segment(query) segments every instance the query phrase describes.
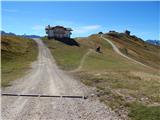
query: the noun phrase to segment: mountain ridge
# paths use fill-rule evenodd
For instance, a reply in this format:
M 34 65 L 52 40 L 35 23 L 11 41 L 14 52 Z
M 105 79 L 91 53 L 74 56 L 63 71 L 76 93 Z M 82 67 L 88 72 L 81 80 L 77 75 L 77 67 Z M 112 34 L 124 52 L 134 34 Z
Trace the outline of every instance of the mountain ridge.
M 41 38 L 41 36 L 37 35 L 25 35 L 27 34 L 22 35 L 18 35 L 14 33 L 10 32 L 6 33 L 8 32 L 2 31 L 1 30 L 1 35 L 16 36 L 18 36 L 28 38 Z
M 151 44 L 160 46 L 160 40 L 146 40 L 146 42 L 151 43 Z

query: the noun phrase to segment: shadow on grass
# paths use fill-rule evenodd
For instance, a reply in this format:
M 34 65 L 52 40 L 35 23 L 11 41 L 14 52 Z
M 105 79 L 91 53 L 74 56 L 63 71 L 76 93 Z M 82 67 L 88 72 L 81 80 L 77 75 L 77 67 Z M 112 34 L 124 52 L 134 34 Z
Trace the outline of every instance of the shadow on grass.
M 53 38 L 56 40 L 66 44 L 67 45 L 74 46 L 78 46 L 79 48 L 80 44 L 78 42 L 71 38 Z

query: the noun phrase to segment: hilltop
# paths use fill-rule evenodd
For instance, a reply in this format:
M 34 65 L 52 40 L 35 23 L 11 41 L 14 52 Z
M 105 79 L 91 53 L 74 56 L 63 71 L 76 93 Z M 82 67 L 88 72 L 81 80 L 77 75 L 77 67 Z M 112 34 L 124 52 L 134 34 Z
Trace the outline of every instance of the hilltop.
M 43 39 L 45 43 L 51 51 L 55 59 L 57 64 L 64 70 L 68 71 L 76 77 L 80 79 L 83 83 L 89 86 L 96 87 L 96 90 L 93 94 L 99 98 L 103 102 L 108 105 L 113 109 L 124 119 L 128 116 L 136 120 L 140 118 L 145 119 L 151 118 L 155 120 L 157 119 L 159 112 L 159 106 L 152 106 L 152 105 L 160 103 L 159 99 L 159 95 L 158 91 L 160 86 L 160 76 L 159 72 L 160 68 L 160 57 L 159 53 L 160 47 L 150 44 L 135 36 L 128 35 L 121 33 L 113 32 L 115 33 L 107 33 L 102 35 L 111 41 L 118 47 L 121 52 L 127 56 L 144 64 L 150 67 L 146 67 L 140 64 L 134 62 L 121 56 L 115 52 L 110 44 L 101 38 L 99 34 L 95 34 L 85 38 L 77 38 L 73 39 L 79 44 L 79 46 L 66 44 L 66 43 L 61 41 L 44 38 Z M 96 47 L 97 45 L 101 47 L 101 52 L 96 52 Z M 154 114 L 147 114 L 154 110 Z M 147 107 L 151 106 L 153 107 Z

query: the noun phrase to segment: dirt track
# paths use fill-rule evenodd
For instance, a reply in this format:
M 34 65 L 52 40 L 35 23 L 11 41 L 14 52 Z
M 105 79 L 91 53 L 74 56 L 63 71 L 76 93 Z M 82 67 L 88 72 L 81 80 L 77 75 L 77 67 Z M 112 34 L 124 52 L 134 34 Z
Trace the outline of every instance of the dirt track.
M 97 100 L 86 99 L 86 100 L 82 99 L 66 98 L 48 98 L 34 97 L 2 96 L 2 120 L 59 120 L 118 120 L 117 116 L 107 107 L 101 103 Z M 79 82 L 59 69 L 56 64 L 48 48 L 44 45 L 40 39 L 35 39 L 39 47 L 39 53 L 38 60 L 32 64 L 32 70 L 29 71 L 27 75 L 20 79 L 14 81 L 12 86 L 6 88 L 1 91 L 7 93 L 30 94 L 37 94 L 60 95 L 84 95 L 88 94 L 88 89 L 83 85 Z
M 136 60 L 129 57 L 122 53 L 113 42 L 108 39 L 104 37 L 103 36 L 102 34 L 100 37 L 101 38 L 108 42 L 112 47 L 115 52 L 123 57 L 127 58 L 128 60 L 133 61 L 133 62 L 141 65 L 145 67 L 153 69 L 151 67 L 144 64 L 138 61 L 136 61 Z

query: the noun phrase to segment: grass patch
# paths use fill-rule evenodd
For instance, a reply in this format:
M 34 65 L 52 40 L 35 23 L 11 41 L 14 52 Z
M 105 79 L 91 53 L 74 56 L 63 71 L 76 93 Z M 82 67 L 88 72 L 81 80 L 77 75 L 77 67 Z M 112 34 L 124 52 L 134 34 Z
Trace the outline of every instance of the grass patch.
M 132 119 L 133 120 L 159 120 L 160 118 L 160 106 L 145 106 L 141 104 L 136 103 L 132 103 L 131 105 L 130 103 L 130 111 L 129 115 Z
M 57 63 L 62 69 L 67 70 L 71 70 L 75 69 L 79 66 L 81 59 L 83 56 L 88 50 L 88 48 L 87 47 L 80 44 L 80 46 L 73 46 L 67 45 L 59 41 L 53 40 L 55 39 L 49 40 L 47 38 L 43 38 L 45 44 L 47 45 L 55 59 Z M 79 42 L 78 40 L 77 42 Z
M 24 75 L 27 70 L 31 68 L 30 67 L 31 62 L 32 62 L 37 59 L 38 50 L 37 45 L 33 40 L 20 37 L 14 36 L 2 36 L 2 40 L 1 55 L 1 66 L 2 74 L 1 83 L 2 87 L 5 87 L 11 85 L 10 83 L 11 81 L 16 79 Z

